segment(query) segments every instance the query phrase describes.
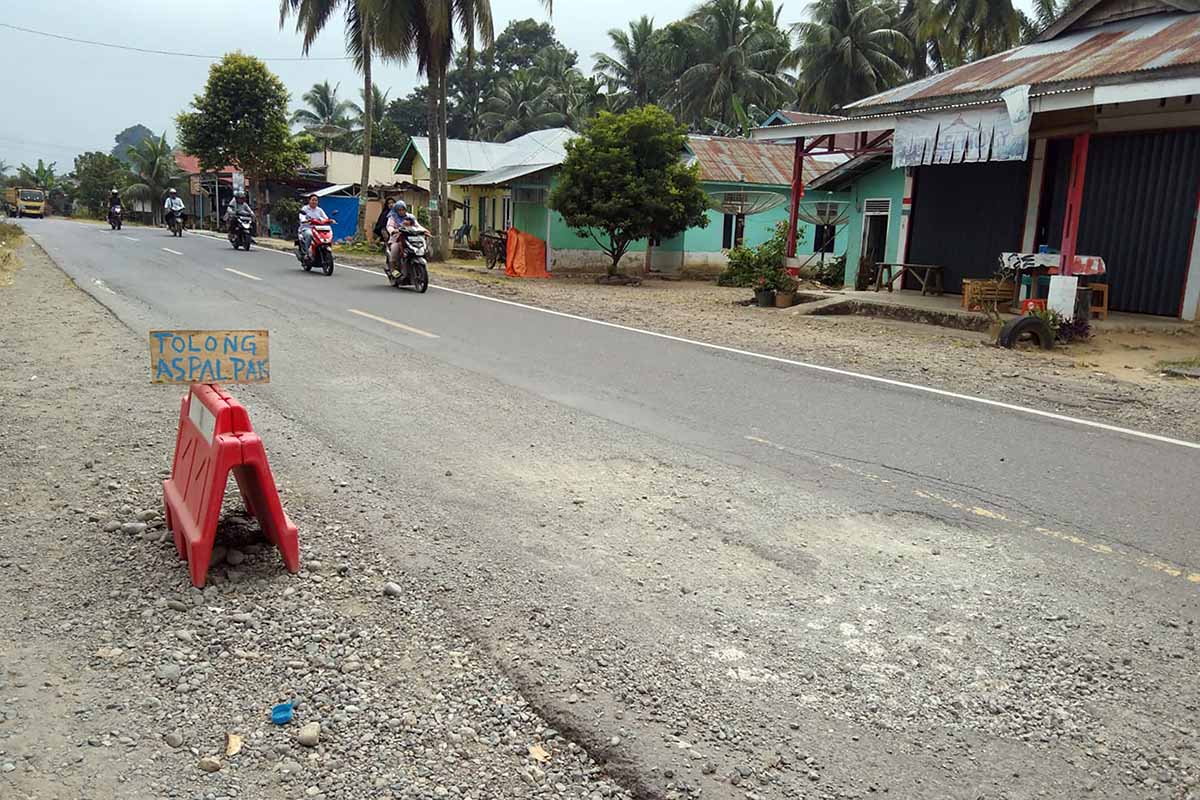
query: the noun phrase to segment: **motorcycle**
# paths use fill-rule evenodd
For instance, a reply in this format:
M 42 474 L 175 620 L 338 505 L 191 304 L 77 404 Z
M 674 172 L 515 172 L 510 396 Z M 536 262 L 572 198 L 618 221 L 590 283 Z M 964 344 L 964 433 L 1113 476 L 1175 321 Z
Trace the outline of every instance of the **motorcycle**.
M 122 215 L 123 211 L 121 206 L 114 206 L 109 209 L 108 221 L 112 230 L 121 230 L 122 224 Z
M 230 220 L 230 225 L 229 238 L 235 250 L 241 248 L 249 252 L 252 243 L 253 217 L 249 215 L 241 214 L 234 220 Z
M 167 225 L 173 236 L 182 237 L 183 229 L 183 212 L 168 212 L 167 217 Z
M 397 232 L 401 245 L 400 255 L 401 263 L 397 269 L 390 263 L 387 268 L 388 278 L 395 288 L 410 288 L 419 293 L 427 292 L 429 282 L 427 264 L 427 231 L 419 226 L 402 228 Z
M 334 262 L 332 253 L 333 233 L 331 224 L 313 224 L 312 229 L 312 235 L 307 253 L 303 248 L 301 239 L 297 241 L 297 257 L 304 271 L 311 271 L 314 266 L 319 267 L 327 277 L 332 274 L 334 269 Z

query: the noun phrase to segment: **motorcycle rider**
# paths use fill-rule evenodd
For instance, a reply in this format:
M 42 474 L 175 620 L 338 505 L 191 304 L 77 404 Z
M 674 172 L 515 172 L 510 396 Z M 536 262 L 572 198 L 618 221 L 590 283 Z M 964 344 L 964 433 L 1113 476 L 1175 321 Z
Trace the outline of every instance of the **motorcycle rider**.
M 167 197 L 164 203 L 164 209 L 166 221 L 169 225 L 175 215 L 182 215 L 184 208 L 183 200 L 179 197 L 175 188 L 171 188 Z
M 387 235 L 387 270 L 389 277 L 402 266 L 403 246 L 400 240 L 400 232 L 407 224 L 408 213 L 406 203 L 402 200 L 398 200 L 389 212 L 385 224 L 385 228 Z
M 113 216 L 113 209 L 122 206 L 118 190 L 115 187 L 111 189 L 107 203 L 108 215 L 108 219 L 111 220 Z
M 251 239 L 257 234 L 257 228 L 253 210 L 247 201 L 245 193 L 237 190 L 227 207 L 225 218 L 228 229 L 230 242 L 234 240 L 234 225 L 240 216 L 248 216 L 251 220 Z
M 313 193 L 308 199 L 307 204 L 301 207 L 299 214 L 298 243 L 303 256 L 307 257 L 310 249 L 313 235 L 312 228 L 313 224 L 330 224 L 331 220 L 326 213 L 319 205 L 319 196 Z

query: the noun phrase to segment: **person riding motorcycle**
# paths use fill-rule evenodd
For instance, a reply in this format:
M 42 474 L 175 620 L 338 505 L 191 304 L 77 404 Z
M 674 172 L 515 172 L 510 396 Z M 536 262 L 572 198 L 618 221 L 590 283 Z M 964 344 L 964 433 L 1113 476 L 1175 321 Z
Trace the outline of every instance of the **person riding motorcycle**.
M 257 235 L 257 227 L 253 210 L 247 200 L 244 192 L 237 191 L 227 206 L 225 217 L 229 233 L 229 237 L 232 242 L 234 231 L 234 225 L 240 216 L 248 216 L 251 220 L 251 238 Z
M 407 213 L 407 209 L 403 201 L 399 201 L 389 214 L 386 227 L 389 241 L 387 262 L 389 278 L 397 271 L 403 269 L 404 246 L 401 240 L 401 235 L 415 231 L 427 233 L 412 214 Z
M 111 219 L 114 207 L 115 208 L 122 206 L 122 203 L 117 188 L 112 188 L 107 202 L 108 218 Z
M 179 197 L 176 189 L 171 188 L 167 197 L 164 202 L 164 209 L 168 225 L 174 215 L 182 215 L 184 208 L 184 201 Z
M 307 204 L 301 207 L 299 215 L 298 241 L 303 253 L 307 254 L 311 246 L 313 233 L 311 228 L 315 224 L 330 224 L 331 220 L 326 213 L 319 205 L 319 198 L 315 193 L 309 196 Z

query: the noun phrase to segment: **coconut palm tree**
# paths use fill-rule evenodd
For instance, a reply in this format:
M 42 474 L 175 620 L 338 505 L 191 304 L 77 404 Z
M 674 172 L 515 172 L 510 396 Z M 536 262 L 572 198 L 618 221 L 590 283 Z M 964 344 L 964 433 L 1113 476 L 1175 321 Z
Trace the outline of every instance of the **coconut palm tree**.
M 495 92 L 485 104 L 485 111 L 481 118 L 485 131 L 491 140 L 504 142 L 533 131 L 561 125 L 565 122 L 563 113 L 548 108 L 544 98 L 545 86 L 536 74 L 528 71 L 520 71 L 499 81 Z
M 364 118 L 374 119 L 372 68 L 374 58 L 394 49 L 384 47 L 376 30 L 383 14 L 395 14 L 405 18 L 413 16 L 415 3 L 392 0 L 280 0 L 280 23 L 281 29 L 293 14 L 296 19 L 296 29 L 303 34 L 302 50 L 306 55 L 315 39 L 339 9 L 343 15 L 345 26 L 346 50 L 363 76 Z M 358 238 L 366 238 L 365 202 L 370 175 L 370 161 L 372 142 L 372 125 L 365 125 L 362 137 L 362 160 L 357 229 Z
M 623 102 L 626 106 L 639 107 L 653 101 L 657 87 L 656 38 L 653 18 L 645 15 L 629 23 L 627 31 L 615 28 L 607 31 L 615 56 L 602 53 L 595 54 L 594 72 L 610 81 L 624 95 Z
M 347 127 L 349 114 L 354 108 L 354 104 L 338 98 L 339 84 L 331 86 L 327 80 L 313 85 L 301 98 L 307 107 L 294 110 L 291 120 L 292 124 L 310 127 L 329 125 L 340 127 Z
M 377 141 L 379 128 L 386 115 L 390 92 L 385 92 L 377 85 L 373 84 L 372 91 L 373 96 L 370 105 L 372 109 L 372 141 Z M 365 109 L 367 105 L 364 92 L 360 89 L 360 98 L 364 103 L 347 102 L 348 109 L 352 116 L 358 120 L 358 126 L 352 133 L 352 140 L 360 146 L 364 132 Z
M 134 180 L 123 192 L 126 202 L 137 201 L 150 205 L 152 218 L 155 223 L 160 222 L 163 199 L 170 188 L 177 187 L 183 177 L 175 161 L 172 150 L 164 136 L 146 139 L 127 151 Z
M 1026 43 L 1030 42 L 1043 30 L 1058 19 L 1071 6 L 1071 0 L 1033 0 L 1033 17 L 1028 16 L 1023 11 L 1018 11 L 1021 23 L 1022 41 Z
M 51 162 L 47 165 L 40 157 L 33 168 L 23 162 L 18 168 L 17 175 L 21 182 L 41 189 L 48 195 L 60 187 L 61 177 L 56 172 L 56 162 Z
M 932 11 L 924 23 L 921 34 L 926 37 L 943 36 L 944 47 L 943 54 L 949 67 L 953 67 L 1010 49 L 1021 42 L 1022 16 L 1015 8 L 1010 0 L 939 0 L 932 5 Z
M 792 97 L 792 88 L 780 70 L 790 51 L 786 35 L 772 24 L 764 24 L 762 6 L 754 0 L 712 0 L 702 7 L 685 23 L 706 33 L 704 48 L 697 62 L 682 72 L 678 82 L 677 104 L 682 117 L 695 123 L 705 118 L 735 123 L 734 100 L 777 108 Z M 770 17 L 777 16 L 772 8 Z
M 820 0 L 809 7 L 810 20 L 794 24 L 792 30 L 800 42 L 787 61 L 800 65 L 799 106 L 808 110 L 827 111 L 891 87 L 905 78 L 905 71 L 893 54 L 911 52 L 911 43 L 903 32 L 896 29 L 884 9 L 871 0 Z

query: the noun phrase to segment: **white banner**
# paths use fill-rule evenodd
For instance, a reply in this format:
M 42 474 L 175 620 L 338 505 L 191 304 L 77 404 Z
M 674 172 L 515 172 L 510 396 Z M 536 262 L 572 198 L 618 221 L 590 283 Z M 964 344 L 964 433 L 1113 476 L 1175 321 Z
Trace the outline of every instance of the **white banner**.
M 1015 122 L 1010 114 L 1008 97 L 1005 106 L 967 109 L 924 115 L 915 115 L 898 118 L 894 133 L 893 168 L 924 165 L 1026 160 L 1028 152 L 1030 118 L 1026 98 L 1023 118 L 1019 93 L 1011 99 L 1018 117 Z

